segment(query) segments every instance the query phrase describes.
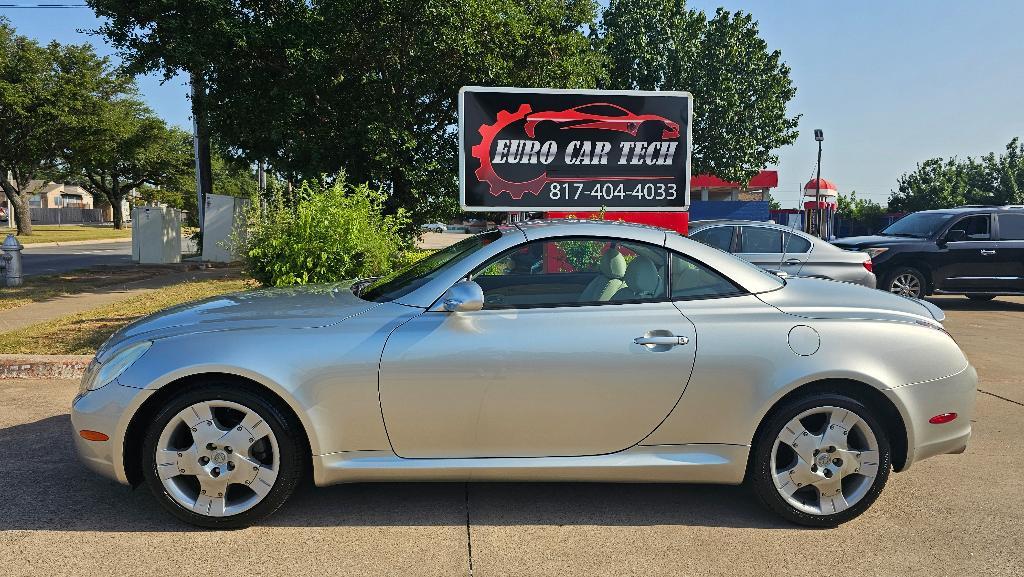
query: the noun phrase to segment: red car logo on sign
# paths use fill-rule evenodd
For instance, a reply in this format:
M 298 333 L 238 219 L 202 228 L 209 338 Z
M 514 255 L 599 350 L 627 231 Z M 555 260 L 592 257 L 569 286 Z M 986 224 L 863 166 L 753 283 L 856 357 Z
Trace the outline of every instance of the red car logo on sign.
M 650 114 L 637 115 L 623 107 L 608 103 L 591 103 L 560 111 L 547 111 L 531 114 L 527 117 L 524 129 L 527 135 L 533 139 L 538 124 L 546 120 L 561 124 L 566 123 L 573 123 L 561 129 L 590 129 L 607 130 L 627 133 L 635 137 L 641 125 L 647 121 L 660 122 L 665 125 L 661 137 L 664 141 L 678 139 L 680 135 L 679 124 L 661 116 Z

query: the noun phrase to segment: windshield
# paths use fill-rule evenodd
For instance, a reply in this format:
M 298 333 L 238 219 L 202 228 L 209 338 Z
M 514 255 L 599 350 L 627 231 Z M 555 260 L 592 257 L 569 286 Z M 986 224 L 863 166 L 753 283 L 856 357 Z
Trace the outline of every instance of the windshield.
M 380 302 L 392 301 L 413 291 L 427 283 L 443 271 L 499 238 L 502 234 L 497 230 L 492 230 L 465 239 L 446 248 L 440 250 L 402 269 L 377 279 L 367 285 L 358 295 L 365 300 Z
M 880 234 L 887 236 L 900 236 L 920 238 L 926 238 L 934 236 L 945 224 L 949 220 L 956 215 L 949 213 L 942 213 L 920 212 L 908 215 L 883 230 Z

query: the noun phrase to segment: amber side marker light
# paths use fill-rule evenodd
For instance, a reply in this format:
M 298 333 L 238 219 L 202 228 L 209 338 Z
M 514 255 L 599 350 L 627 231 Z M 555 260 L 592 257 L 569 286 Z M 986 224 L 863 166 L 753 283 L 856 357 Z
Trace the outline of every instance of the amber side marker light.
M 109 436 L 103 433 L 95 431 L 87 430 L 80 430 L 79 433 L 81 437 L 87 440 L 92 441 L 105 441 L 109 440 Z
M 949 412 L 936 415 L 929 419 L 929 423 L 934 424 L 942 424 L 950 422 L 956 419 L 958 415 L 954 412 Z

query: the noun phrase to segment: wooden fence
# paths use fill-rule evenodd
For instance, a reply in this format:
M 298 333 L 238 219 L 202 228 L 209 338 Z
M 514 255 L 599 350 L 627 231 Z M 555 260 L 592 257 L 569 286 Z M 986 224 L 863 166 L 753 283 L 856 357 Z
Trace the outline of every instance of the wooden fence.
M 91 223 L 100 223 L 109 222 L 104 218 L 104 209 L 91 209 L 71 207 L 63 208 L 31 208 L 31 221 L 35 224 L 68 224 Z

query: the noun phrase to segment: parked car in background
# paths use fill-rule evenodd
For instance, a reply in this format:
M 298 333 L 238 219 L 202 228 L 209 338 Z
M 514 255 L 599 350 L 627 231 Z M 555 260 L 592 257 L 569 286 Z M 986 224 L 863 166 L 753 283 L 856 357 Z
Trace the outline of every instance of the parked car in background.
M 394 273 L 368 282 L 272 289 L 221 296 L 165 310 L 126 326 L 101 346 L 82 381 L 71 412 L 77 450 L 90 468 L 123 484 L 147 484 L 159 502 L 181 520 L 214 529 L 246 526 L 277 510 L 308 472 L 317 485 L 377 481 L 558 481 L 747 483 L 763 504 L 793 523 L 830 527 L 857 517 L 875 501 L 890 474 L 934 455 L 963 452 L 970 438 L 977 374 L 941 323 L 945 315 L 935 305 L 853 285 L 808 278 L 781 278 L 739 259 L 664 229 L 611 222 L 536 221 L 497 228 L 462 240 Z M 960 494 L 935 482 L 933 499 Z
M 999 295 L 1024 295 L 1024 206 L 964 206 L 951 209 L 923 211 L 911 214 L 892 224 L 877 235 L 845 238 L 834 241 L 835 246 L 864 252 L 871 256 L 882 289 L 907 296 L 918 298 L 931 294 L 960 294 L 974 300 L 990 300 Z
M 429 223 L 421 225 L 421 229 L 428 232 L 443 233 L 447 231 L 447 225 L 438 222 L 436 223 Z
M 783 272 L 791 276 L 815 277 L 854 283 L 873 288 L 877 285 L 870 257 L 863 253 L 841 249 L 819 238 L 796 229 L 772 223 L 740 220 L 718 220 L 714 221 L 695 221 L 690 224 L 690 238 L 735 255 L 768 270 Z

